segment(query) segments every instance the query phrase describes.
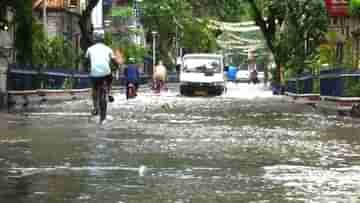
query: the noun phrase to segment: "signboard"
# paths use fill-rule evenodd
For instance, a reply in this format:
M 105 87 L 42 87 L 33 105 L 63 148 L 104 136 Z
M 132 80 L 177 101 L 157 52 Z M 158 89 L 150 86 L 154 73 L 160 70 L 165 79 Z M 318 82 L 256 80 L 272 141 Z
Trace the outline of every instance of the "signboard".
M 327 9 L 330 16 L 335 16 L 333 17 L 340 16 L 347 16 L 349 15 L 348 8 L 349 4 L 349 0 L 325 0 L 326 6 Z

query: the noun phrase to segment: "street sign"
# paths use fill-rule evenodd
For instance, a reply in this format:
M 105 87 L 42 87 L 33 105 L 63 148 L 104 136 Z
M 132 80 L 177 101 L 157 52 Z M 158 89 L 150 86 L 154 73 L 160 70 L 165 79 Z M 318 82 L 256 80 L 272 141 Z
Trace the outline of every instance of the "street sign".
M 349 4 L 349 0 L 325 0 L 327 10 L 330 16 L 336 17 L 339 16 L 347 16 L 349 15 L 348 8 Z

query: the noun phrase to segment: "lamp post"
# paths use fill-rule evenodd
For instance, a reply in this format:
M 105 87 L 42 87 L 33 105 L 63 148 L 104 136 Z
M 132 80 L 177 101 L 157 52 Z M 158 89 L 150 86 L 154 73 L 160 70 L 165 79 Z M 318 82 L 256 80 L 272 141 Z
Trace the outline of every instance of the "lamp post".
M 183 31 L 183 26 L 179 23 L 176 17 L 174 15 L 173 20 L 174 22 L 176 27 L 174 28 L 176 29 L 175 32 L 175 52 L 176 58 L 181 57 L 182 57 L 182 51 L 181 44 L 180 44 L 182 37 L 183 39 L 183 34 L 182 29 Z
M 135 27 L 136 29 L 141 28 L 142 28 L 142 26 L 140 22 L 141 12 L 141 7 L 140 3 L 141 4 L 143 0 L 135 0 L 134 3 L 135 22 Z M 135 35 L 135 43 L 139 45 L 141 44 L 141 38 L 139 34 L 137 32 Z
M 139 15 L 140 17 L 139 12 L 140 14 L 139 7 L 139 3 L 143 2 L 141 1 L 143 0 L 136 0 L 134 1 L 134 5 L 135 21 L 135 27 L 137 28 L 139 24 Z
M 153 41 L 153 69 L 154 69 L 156 62 L 156 38 L 157 32 L 156 31 L 152 31 Z

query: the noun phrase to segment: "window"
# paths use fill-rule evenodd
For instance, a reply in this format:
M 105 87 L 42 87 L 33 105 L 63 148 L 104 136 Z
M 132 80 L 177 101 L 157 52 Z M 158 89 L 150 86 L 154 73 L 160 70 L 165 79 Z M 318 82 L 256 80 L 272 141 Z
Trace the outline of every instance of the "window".
M 69 0 L 69 7 L 78 7 L 79 3 L 78 0 Z
M 219 72 L 221 71 L 221 60 L 217 58 L 195 57 L 193 58 L 188 58 L 184 59 L 184 71 L 187 72 L 209 72 L 209 71 L 218 73 Z

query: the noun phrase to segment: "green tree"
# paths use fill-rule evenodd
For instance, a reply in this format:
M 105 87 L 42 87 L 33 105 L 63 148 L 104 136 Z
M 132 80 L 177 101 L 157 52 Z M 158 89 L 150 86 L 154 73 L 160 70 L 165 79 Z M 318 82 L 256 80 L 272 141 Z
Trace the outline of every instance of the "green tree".
M 207 0 L 147 0 L 142 3 L 142 21 L 147 31 L 147 39 L 150 40 L 152 39 L 151 31 L 155 30 L 159 33 L 158 37 L 160 53 L 161 57 L 166 57 L 167 61 L 174 60 L 176 37 L 181 40 L 179 42 L 183 48 L 185 47 L 193 51 L 202 52 L 214 51 L 217 48 L 216 43 L 216 38 L 219 33 L 209 28 L 208 23 L 210 19 L 230 20 L 228 19 L 238 20 L 245 16 L 243 6 L 236 1 L 230 0 L 221 0 L 217 1 Z
M 87 5 L 85 9 L 81 14 L 79 21 L 79 25 L 81 33 L 81 49 L 84 51 L 86 51 L 88 47 L 92 45 L 93 42 L 92 37 L 93 32 L 93 28 L 91 24 L 91 15 L 92 11 L 96 6 L 98 4 L 99 0 L 88 0 Z
M 185 24 L 192 21 L 192 10 L 191 6 L 188 1 L 184 1 L 172 0 L 146 0 L 148 1 L 143 1 L 141 6 L 142 10 L 142 21 L 144 25 L 146 32 L 146 37 L 149 41 L 152 40 L 152 36 L 151 31 L 158 31 L 157 40 L 160 54 L 162 57 L 166 57 L 165 61 L 167 62 L 170 61 L 174 54 L 173 53 L 176 34 L 176 26 L 179 31 L 182 27 L 182 33 L 186 33 L 183 29 Z
M 60 36 L 52 38 L 47 38 L 44 32 L 43 27 L 34 17 L 32 25 L 32 64 L 37 65 L 44 65 L 47 67 L 55 68 L 53 67 L 70 68 L 75 69 L 79 66 L 80 57 L 77 52 L 76 48 L 70 43 L 72 42 L 67 41 L 64 37 Z
M 48 49 L 46 37 L 44 32 L 42 24 L 40 24 L 37 20 L 33 18 L 32 23 L 32 63 L 36 65 L 38 65 L 43 64 L 46 60 L 48 56 Z
M 350 0 L 350 4 L 349 8 L 352 15 L 356 16 L 360 16 L 360 0 Z
M 323 0 L 304 1 L 298 0 L 246 0 L 250 5 L 253 18 L 262 31 L 268 47 L 273 54 L 277 69 L 277 73 L 275 79 L 280 82 L 282 67 L 287 67 L 299 70 L 294 72 L 301 72 L 306 64 L 304 64 L 307 58 L 314 56 L 317 52 L 317 47 L 324 38 L 327 27 L 327 16 Z

